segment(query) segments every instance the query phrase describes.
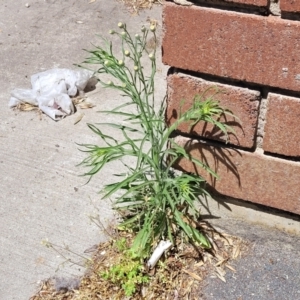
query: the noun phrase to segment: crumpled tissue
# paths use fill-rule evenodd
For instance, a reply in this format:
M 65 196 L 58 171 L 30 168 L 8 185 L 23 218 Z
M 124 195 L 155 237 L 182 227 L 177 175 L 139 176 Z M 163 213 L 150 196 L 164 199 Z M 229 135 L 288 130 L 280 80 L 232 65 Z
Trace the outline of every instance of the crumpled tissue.
M 83 92 L 88 82 L 94 74 L 91 71 L 82 69 L 82 70 L 61 69 L 57 68 L 35 74 L 31 76 L 31 81 L 32 89 L 14 89 L 11 93 L 11 97 L 9 101 L 9 107 L 14 107 L 21 103 L 27 103 L 38 106 L 41 111 L 42 111 L 54 120 L 59 120 L 75 112 L 75 108 L 73 103 L 71 97 Z

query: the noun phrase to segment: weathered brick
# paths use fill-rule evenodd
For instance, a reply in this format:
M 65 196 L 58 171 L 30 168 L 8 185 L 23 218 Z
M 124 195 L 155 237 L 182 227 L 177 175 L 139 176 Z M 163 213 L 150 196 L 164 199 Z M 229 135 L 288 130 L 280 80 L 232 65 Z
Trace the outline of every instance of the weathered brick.
M 224 2 L 231 2 L 235 3 L 251 5 L 256 6 L 262 7 L 263 6 L 268 6 L 268 0 L 224 0 Z
M 266 117 L 265 134 L 263 141 L 263 149 L 268 152 L 280 154 L 287 156 L 300 156 L 300 100 L 296 98 L 279 95 L 270 93 L 268 96 L 268 105 Z
M 221 106 L 230 110 L 239 118 L 240 122 L 229 116 L 226 117 L 226 123 L 234 129 L 234 133 L 229 133 L 230 143 L 251 149 L 255 143 L 255 135 L 258 118 L 258 111 L 260 96 L 260 92 L 244 88 L 240 88 L 213 82 L 206 81 L 200 78 L 194 77 L 180 73 L 169 75 L 167 80 L 168 84 L 168 97 L 167 104 L 166 121 L 168 125 L 172 124 L 178 119 L 180 112 L 184 112 L 191 108 L 194 101 L 195 95 L 202 95 L 201 101 L 211 97 L 215 100 L 219 101 Z M 210 124 L 200 122 L 191 128 L 190 123 L 184 123 L 177 128 L 182 132 L 205 137 L 214 140 L 225 141 L 226 139 L 222 132 Z M 223 117 L 220 121 L 225 121 Z M 219 93 L 216 93 L 218 89 Z
M 298 0 L 280 0 L 280 7 L 281 11 L 286 12 L 300 12 L 300 1 Z
M 207 164 L 220 176 L 220 180 L 215 180 L 200 168 L 196 168 L 191 162 L 186 159 L 182 159 L 176 166 L 182 170 L 195 173 L 204 177 L 210 185 L 214 187 L 219 193 L 236 198 L 245 200 L 298 214 L 300 214 L 300 163 L 267 156 L 261 154 L 226 148 L 219 147 L 191 140 L 187 138 L 177 137 L 176 142 L 180 145 L 184 146 L 192 156 L 199 159 Z
M 298 91 L 300 90 L 300 41 L 299 37 L 300 27 L 300 22 L 280 19 L 272 16 L 268 17 L 195 6 L 187 7 L 166 3 L 163 12 L 164 17 L 163 62 L 168 65 L 183 69 L 265 85 Z

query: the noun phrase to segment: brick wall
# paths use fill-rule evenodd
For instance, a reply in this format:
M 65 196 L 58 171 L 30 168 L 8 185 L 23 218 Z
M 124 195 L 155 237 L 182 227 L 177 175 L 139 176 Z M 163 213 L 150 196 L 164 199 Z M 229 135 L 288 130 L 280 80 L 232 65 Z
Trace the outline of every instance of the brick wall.
M 179 109 L 184 110 L 191 106 L 195 95 L 213 96 L 225 107 L 230 109 L 241 120 L 240 124 L 233 119 L 227 118 L 226 122 L 234 128 L 235 133 L 230 135 L 230 141 L 226 145 L 224 136 L 214 128 L 205 124 L 198 124 L 191 129 L 187 124 L 182 124 L 178 129 L 177 142 L 182 145 L 193 155 L 203 160 L 221 176 L 217 181 L 201 170 L 185 160 L 178 162 L 177 168 L 204 176 L 209 184 L 221 194 L 300 214 L 300 27 L 300 1 L 292 0 L 271 1 L 263 0 L 198 0 L 191 6 L 183 6 L 170 2 L 164 3 L 163 20 L 164 35 L 162 44 L 163 62 L 171 67 L 168 74 L 168 106 L 165 120 L 169 126 L 178 118 Z M 215 94 L 216 87 L 221 93 Z

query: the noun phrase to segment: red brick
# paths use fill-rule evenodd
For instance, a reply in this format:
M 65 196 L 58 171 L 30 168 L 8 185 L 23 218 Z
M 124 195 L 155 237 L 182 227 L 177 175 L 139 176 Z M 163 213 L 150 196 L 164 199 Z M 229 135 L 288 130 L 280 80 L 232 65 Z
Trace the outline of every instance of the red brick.
M 298 91 L 300 90 L 300 41 L 299 37 L 300 27 L 300 22 L 287 20 L 272 16 L 268 17 L 195 6 L 188 7 L 165 3 L 164 12 L 163 62 L 168 65 L 183 69 L 265 85 Z
M 235 3 L 251 5 L 256 6 L 260 6 L 260 7 L 264 6 L 268 6 L 268 0 L 224 0 L 224 2 L 231 2 Z
M 281 11 L 286 12 L 300 12 L 300 1 L 298 0 L 280 0 L 280 7 Z
M 265 134 L 263 142 L 263 149 L 268 152 L 280 154 L 287 156 L 300 156 L 300 100 L 296 98 L 283 96 L 276 94 L 270 94 L 268 96 L 268 105 L 266 117 Z
M 245 200 L 298 214 L 300 214 L 300 162 L 294 162 L 260 154 L 226 148 L 217 147 L 177 136 L 176 141 L 179 145 L 185 146 L 188 152 L 194 157 L 199 159 L 208 165 L 220 176 L 220 180 L 215 180 L 200 168 L 196 168 L 189 160 L 183 158 L 176 166 L 182 170 L 195 173 L 203 176 L 211 186 L 213 186 L 219 193 L 239 199 Z
M 173 124 L 178 118 L 180 111 L 185 112 L 193 105 L 195 95 L 203 95 L 203 101 L 211 96 L 215 100 L 219 101 L 221 106 L 230 110 L 238 117 L 241 122 L 239 123 L 233 117 L 227 116 L 226 123 L 232 127 L 236 133 L 229 133 L 230 143 L 251 149 L 255 143 L 255 136 L 258 119 L 258 109 L 260 97 L 260 92 L 244 88 L 240 88 L 208 81 L 198 78 L 182 74 L 170 74 L 167 79 L 168 85 L 168 104 L 166 116 L 167 125 Z M 215 140 L 224 141 L 226 140 L 224 135 L 221 131 L 209 124 L 201 122 L 190 129 L 189 123 L 184 123 L 178 127 L 179 131 L 201 136 Z M 217 95 L 215 90 L 218 89 L 219 93 Z M 220 121 L 225 121 L 223 117 Z

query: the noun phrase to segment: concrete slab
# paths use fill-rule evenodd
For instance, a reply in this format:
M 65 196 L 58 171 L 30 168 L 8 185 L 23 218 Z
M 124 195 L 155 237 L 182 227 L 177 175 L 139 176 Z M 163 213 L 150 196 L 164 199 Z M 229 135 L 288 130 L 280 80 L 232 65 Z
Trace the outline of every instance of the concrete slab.
M 147 17 L 161 19 L 161 8 L 156 6 L 151 10 L 144 11 L 138 16 L 132 16 L 121 2 L 97 0 L 91 4 L 86 0 L 73 0 L 17 1 L 3 0 L 0 7 L 0 87 L 0 99 L 1 103 L 0 118 L 0 191 L 0 226 L 1 230 L 0 239 L 1 252 L 0 257 L 0 298 L 4 300 L 28 299 L 33 293 L 39 280 L 52 276 L 63 259 L 51 250 L 40 244 L 45 239 L 62 246 L 67 244 L 71 249 L 80 254 L 86 249 L 105 238 L 98 227 L 90 224 L 88 216 L 99 212 L 103 222 L 113 219 L 109 202 L 101 202 L 98 192 L 104 184 L 110 182 L 113 167 L 85 186 L 86 179 L 77 176 L 84 170 L 75 166 L 84 158 L 84 153 L 78 152 L 76 143 L 95 143 L 99 142 L 85 124 L 100 121 L 100 116 L 95 111 L 118 105 L 122 99 L 113 91 L 98 89 L 87 95 L 97 106 L 93 109 L 84 111 L 85 115 L 81 122 L 74 126 L 76 114 L 56 123 L 46 116 L 39 117 L 35 112 L 17 112 L 7 108 L 12 88 L 30 88 L 30 76 L 35 73 L 56 67 L 65 68 L 74 68 L 73 64 L 80 63 L 87 55 L 82 49 L 91 47 L 91 43 L 99 43 L 96 34 L 108 36 L 109 29 L 116 28 L 119 21 L 126 22 L 129 30 L 134 32 L 147 22 Z M 157 92 L 163 96 L 165 89 L 164 70 L 157 75 L 160 82 Z M 69 276 L 83 270 L 79 267 L 65 268 L 57 274 Z M 28 2 L 30 7 L 24 6 Z

